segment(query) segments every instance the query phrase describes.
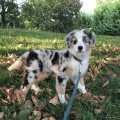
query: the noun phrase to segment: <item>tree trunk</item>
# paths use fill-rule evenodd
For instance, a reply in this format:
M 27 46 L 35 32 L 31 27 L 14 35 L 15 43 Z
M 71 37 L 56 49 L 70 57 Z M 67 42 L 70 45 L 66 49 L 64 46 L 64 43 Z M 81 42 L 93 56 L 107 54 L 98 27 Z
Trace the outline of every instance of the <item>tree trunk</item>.
M 3 28 L 6 27 L 6 23 L 5 14 L 5 0 L 1 0 L 2 11 L 1 12 L 2 24 Z

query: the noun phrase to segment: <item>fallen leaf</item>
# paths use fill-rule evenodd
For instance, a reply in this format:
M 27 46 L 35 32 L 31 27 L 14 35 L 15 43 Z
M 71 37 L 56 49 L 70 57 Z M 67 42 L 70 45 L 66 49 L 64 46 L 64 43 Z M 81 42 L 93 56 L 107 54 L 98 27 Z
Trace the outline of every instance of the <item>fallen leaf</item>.
M 58 101 L 58 96 L 56 96 L 50 100 L 49 103 L 50 103 L 54 105 L 60 104 L 59 99 Z
M 33 112 L 33 116 L 34 114 L 35 116 L 34 120 L 40 120 L 41 118 L 41 112 L 39 111 L 34 110 Z
M 117 89 L 117 93 L 120 93 L 120 89 Z
M 15 89 L 14 92 L 16 97 L 16 101 L 20 102 L 25 98 L 24 94 L 21 90 Z
M 41 119 L 43 120 L 49 120 L 49 118 L 47 117 L 45 118 Z
M 36 108 L 37 110 L 41 110 L 47 105 L 46 102 L 40 102 Z
M 75 116 L 77 116 L 78 112 L 77 110 L 73 110 L 75 111 L 71 111 L 70 114 L 70 115 Z
M 98 66 L 98 69 L 103 68 L 105 68 L 105 65 L 103 61 L 101 59 Z
M 101 86 L 104 87 L 105 87 L 109 85 L 109 81 L 107 81 Z
M 55 118 L 51 116 L 50 118 L 49 116 L 49 120 L 57 120 Z
M 99 96 L 99 101 L 101 102 L 105 102 L 106 98 L 106 96 Z
M 35 107 L 38 107 L 39 104 L 38 99 L 33 96 L 31 97 L 33 102 L 35 105 Z
M 32 120 L 32 116 L 30 116 L 29 115 L 28 120 Z
M 13 118 L 15 118 L 17 114 L 15 111 L 13 114 Z
M 102 109 L 94 109 L 94 113 L 97 115 L 101 114 L 102 113 Z
M 0 112 L 0 119 L 2 119 L 4 117 L 5 113 L 4 112 Z
M 17 99 L 14 93 L 14 89 L 12 88 L 8 89 L 6 91 L 8 94 L 7 99 L 11 102 L 15 102 Z
M 43 113 L 42 116 L 44 118 L 49 117 L 51 115 L 47 113 Z
M 84 99 L 88 100 L 92 98 L 93 96 L 94 95 L 90 92 L 87 92 L 84 96 L 83 94 Z
M 8 56 L 7 61 L 8 59 L 7 63 L 11 64 L 15 62 L 17 57 L 18 56 L 16 56 L 13 54 L 8 54 Z
M 91 69 L 94 74 L 98 74 L 99 72 L 98 68 L 94 66 L 91 66 Z
M 118 75 L 114 73 L 112 74 L 111 75 L 112 78 L 116 78 Z

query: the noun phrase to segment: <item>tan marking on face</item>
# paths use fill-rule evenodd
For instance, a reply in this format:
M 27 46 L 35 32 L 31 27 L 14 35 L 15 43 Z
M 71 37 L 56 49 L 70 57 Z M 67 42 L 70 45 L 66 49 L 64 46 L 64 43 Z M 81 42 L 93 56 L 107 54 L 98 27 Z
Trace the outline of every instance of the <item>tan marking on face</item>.
M 73 68 L 71 67 L 70 66 L 67 70 L 68 77 L 69 76 L 71 76 L 73 72 Z

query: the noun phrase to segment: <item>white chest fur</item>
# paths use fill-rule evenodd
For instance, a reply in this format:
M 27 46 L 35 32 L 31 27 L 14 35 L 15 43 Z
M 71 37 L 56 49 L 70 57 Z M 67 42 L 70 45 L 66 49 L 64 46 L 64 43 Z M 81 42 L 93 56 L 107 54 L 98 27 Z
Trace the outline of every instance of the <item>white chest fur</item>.
M 87 58 L 83 60 L 81 64 L 77 61 L 73 59 L 73 61 L 72 59 L 69 65 L 70 66 L 73 68 L 73 72 L 72 75 L 73 77 L 78 75 L 78 72 L 80 69 L 81 75 L 84 75 L 86 72 L 88 68 L 89 63 L 89 59 Z

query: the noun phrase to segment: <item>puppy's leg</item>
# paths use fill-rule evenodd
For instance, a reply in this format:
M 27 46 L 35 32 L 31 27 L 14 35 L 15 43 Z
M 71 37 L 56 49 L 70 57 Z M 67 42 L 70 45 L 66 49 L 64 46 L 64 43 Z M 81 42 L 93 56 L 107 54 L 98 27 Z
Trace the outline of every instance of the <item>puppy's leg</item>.
M 34 92 L 39 92 L 40 90 L 40 89 L 36 83 L 34 83 L 31 87 L 32 90 L 34 90 Z
M 26 96 L 26 95 L 28 92 L 30 88 L 35 82 L 36 78 L 38 77 L 38 73 L 33 71 L 38 71 L 36 70 L 27 70 L 26 68 L 24 81 L 21 87 L 21 90 L 24 95 L 24 100 Z
M 32 71 L 26 70 L 25 79 L 23 85 L 22 84 L 21 89 L 24 95 L 25 98 L 26 96 L 26 95 L 31 87 L 33 86 L 33 88 L 35 92 L 39 92 L 40 88 L 37 86 L 38 82 L 42 81 L 43 80 L 49 76 L 51 74 L 47 72 L 41 72 L 38 70 L 30 70 Z
M 68 103 L 67 102 L 65 98 L 65 93 L 67 80 L 66 79 L 61 77 L 62 76 L 56 76 L 56 89 L 59 99 L 62 104 L 64 103 Z
M 85 79 L 81 78 L 79 83 L 78 86 L 79 91 L 80 91 L 84 94 L 88 93 L 87 92 L 85 88 L 84 80 Z
M 35 82 L 31 87 L 31 89 L 35 91 L 36 92 L 37 92 L 41 91 L 37 84 L 41 81 L 48 77 L 51 73 L 50 71 L 48 72 L 44 72 L 40 73 L 38 77 L 35 81 Z
M 78 83 L 78 87 L 79 91 L 83 93 L 84 94 L 88 93 L 87 92 L 85 88 L 84 80 L 83 77 L 79 80 L 81 81 Z M 76 81 L 77 80 L 72 80 L 75 85 Z

